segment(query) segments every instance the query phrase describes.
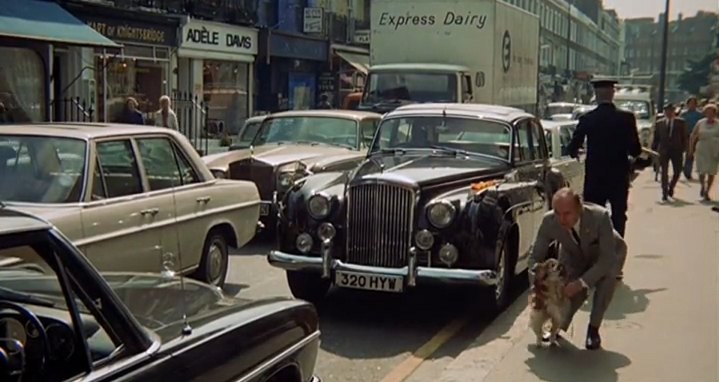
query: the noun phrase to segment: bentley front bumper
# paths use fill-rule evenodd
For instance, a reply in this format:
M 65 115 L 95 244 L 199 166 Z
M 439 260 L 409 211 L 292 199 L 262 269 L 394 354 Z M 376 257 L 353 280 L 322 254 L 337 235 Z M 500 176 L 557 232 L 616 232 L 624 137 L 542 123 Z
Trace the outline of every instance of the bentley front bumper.
M 433 282 L 487 286 L 494 286 L 497 282 L 497 273 L 493 270 L 479 270 L 457 269 L 424 267 L 413 265 L 417 263 L 410 257 L 410 265 L 399 268 L 389 268 L 352 264 L 345 263 L 340 260 L 331 258 L 327 252 L 323 251 L 323 257 L 315 257 L 299 255 L 274 250 L 268 255 L 268 260 L 271 265 L 283 269 L 293 271 L 321 273 L 323 278 L 330 278 L 336 271 L 394 277 L 401 277 L 406 280 L 406 284 L 411 287 L 416 286 L 417 283 L 429 283 Z

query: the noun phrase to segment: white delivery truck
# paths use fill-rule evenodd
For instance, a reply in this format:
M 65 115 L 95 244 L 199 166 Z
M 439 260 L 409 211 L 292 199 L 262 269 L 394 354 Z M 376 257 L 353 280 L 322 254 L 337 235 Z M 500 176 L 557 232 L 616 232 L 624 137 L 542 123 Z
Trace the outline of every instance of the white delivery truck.
M 359 109 L 386 113 L 403 104 L 419 102 L 447 102 L 486 103 L 517 107 L 534 113 L 537 102 L 540 19 L 531 13 L 497 0 L 372 0 L 370 67 Z

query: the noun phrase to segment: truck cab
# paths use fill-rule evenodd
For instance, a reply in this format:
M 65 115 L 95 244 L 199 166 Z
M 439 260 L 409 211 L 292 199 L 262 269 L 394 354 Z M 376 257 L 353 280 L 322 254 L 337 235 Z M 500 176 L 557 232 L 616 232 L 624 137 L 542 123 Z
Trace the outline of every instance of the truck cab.
M 377 65 L 370 68 L 360 104 L 358 108 L 362 110 L 384 113 L 391 111 L 400 106 L 412 103 L 471 103 L 474 99 L 474 85 L 483 86 L 483 81 L 472 81 L 472 71 L 467 67 L 458 65 L 417 63 L 418 64 L 389 64 Z

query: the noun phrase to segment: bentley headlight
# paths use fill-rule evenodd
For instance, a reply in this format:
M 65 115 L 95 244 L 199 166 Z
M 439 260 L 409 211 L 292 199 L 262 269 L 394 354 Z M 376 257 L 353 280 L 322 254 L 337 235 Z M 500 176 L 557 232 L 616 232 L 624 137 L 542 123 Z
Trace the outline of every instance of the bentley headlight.
M 330 212 L 330 200 L 326 196 L 319 194 L 311 196 L 308 202 L 308 208 L 310 215 L 314 218 L 318 220 L 326 218 Z
M 424 229 L 417 232 L 415 236 L 415 241 L 417 246 L 422 250 L 429 250 L 434 244 L 434 238 L 433 234 L 429 231 Z
M 294 162 L 282 166 L 278 168 L 277 173 L 277 183 L 281 189 L 286 189 L 292 186 L 294 182 L 308 175 L 309 175 L 305 165 L 300 162 Z
M 455 217 L 456 213 L 456 208 L 450 202 L 445 200 L 440 201 L 430 204 L 427 208 L 427 217 L 430 223 L 437 228 L 441 228 L 440 229 L 448 227 L 453 221 Z

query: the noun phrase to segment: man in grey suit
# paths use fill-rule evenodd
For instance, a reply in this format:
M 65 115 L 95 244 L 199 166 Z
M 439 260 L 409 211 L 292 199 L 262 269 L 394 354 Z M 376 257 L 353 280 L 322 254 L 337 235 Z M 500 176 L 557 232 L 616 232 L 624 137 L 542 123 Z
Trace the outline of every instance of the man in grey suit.
M 627 247 L 619 233 L 612 228 L 612 223 L 608 210 L 594 203 L 583 203 L 580 196 L 576 194 L 569 188 L 562 188 L 555 193 L 552 200 L 553 210 L 546 213 L 538 231 L 529 260 L 530 283 L 535 275 L 531 270 L 535 264 L 544 261 L 547 256 L 550 244 L 556 240 L 560 245 L 559 260 L 566 270 L 568 282 L 563 292 L 570 300 L 571 304 L 562 329 L 567 330 L 576 312 L 586 300 L 590 289 L 595 288 L 589 326 L 585 344 L 587 349 L 594 350 L 601 347 L 601 339 L 599 329 L 605 313 L 612 299 L 617 281 L 621 276 L 621 270 L 626 259 Z

